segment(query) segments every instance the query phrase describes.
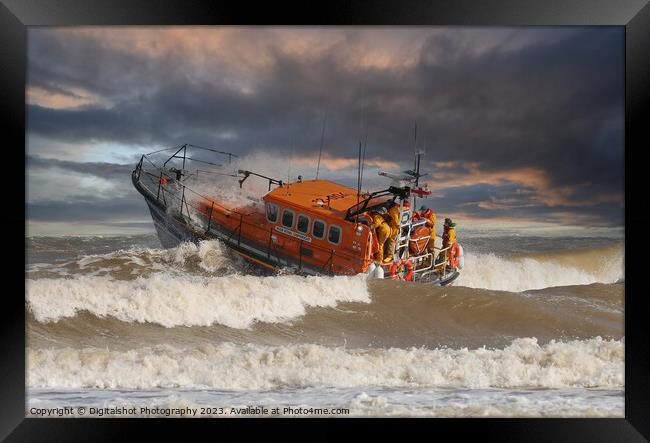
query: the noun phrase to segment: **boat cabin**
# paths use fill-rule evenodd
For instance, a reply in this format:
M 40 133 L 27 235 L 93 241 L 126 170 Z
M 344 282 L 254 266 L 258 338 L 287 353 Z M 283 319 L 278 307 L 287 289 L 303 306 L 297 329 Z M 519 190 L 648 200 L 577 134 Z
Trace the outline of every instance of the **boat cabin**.
M 202 175 L 212 172 L 237 178 L 240 188 L 249 177 L 254 176 L 268 181 L 268 192 L 261 198 L 249 198 L 241 206 L 224 196 L 206 196 L 189 188 L 185 183 L 199 177 L 199 168 L 194 172 L 186 168 L 186 161 L 204 161 L 186 155 L 188 146 L 228 156 L 229 164 L 233 154 L 185 144 L 165 150 L 175 150 L 173 154 L 160 166 L 148 156 L 164 150 L 142 155 L 132 174 L 133 185 L 145 198 L 162 244 L 166 247 L 173 247 L 181 242 L 218 239 L 248 261 L 274 271 L 283 270 L 304 275 L 355 275 L 363 272 L 381 279 L 390 270 L 390 278 L 431 282 L 442 285 L 450 284 L 459 274 L 455 266 L 462 267 L 462 248 L 450 246 L 430 251 L 431 232 L 425 219 L 418 217 L 415 208 L 416 197 L 424 198 L 432 192 L 418 186 L 420 153 L 417 155 L 416 168 L 401 175 L 379 172 L 384 176 L 409 184 L 359 195 L 358 190 L 326 180 L 304 180 L 288 183 L 247 170 L 237 170 L 237 175 L 225 174 L 215 171 L 201 171 Z M 392 260 L 381 263 L 374 263 L 373 254 L 379 247 L 369 214 L 382 206 L 389 207 L 388 202 L 398 203 L 399 215 L 390 210 Z M 181 169 L 166 166 L 173 159 L 182 164 Z
M 264 214 L 250 207 L 230 209 L 225 212 L 211 200 L 203 200 L 203 213 L 211 217 L 213 223 L 224 227 L 245 240 L 254 242 L 268 249 L 269 255 L 280 254 L 288 263 L 300 266 L 310 266 L 339 274 L 355 274 L 366 271 L 372 260 L 372 230 L 368 224 L 361 223 L 349 210 L 358 204 L 357 190 L 326 180 L 307 180 L 289 183 L 283 183 L 263 196 Z M 391 198 L 370 198 L 369 208 L 384 203 Z M 369 198 L 366 194 L 361 200 Z

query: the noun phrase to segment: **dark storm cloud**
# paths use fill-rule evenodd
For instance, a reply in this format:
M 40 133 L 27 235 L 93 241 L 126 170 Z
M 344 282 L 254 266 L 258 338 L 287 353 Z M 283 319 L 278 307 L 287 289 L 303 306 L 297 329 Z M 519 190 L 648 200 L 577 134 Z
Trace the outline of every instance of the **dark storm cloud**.
M 317 151 L 323 114 L 327 115 L 325 150 L 334 156 L 355 157 L 363 119 L 368 126 L 368 154 L 411 164 L 413 124 L 417 120 L 419 141 L 427 147 L 426 162 L 478 162 L 482 171 L 490 172 L 535 167 L 548 177 L 550 191 L 555 187 L 574 188 L 575 206 L 555 205 L 551 210 L 577 211 L 589 215 L 611 217 L 615 210 L 600 213 L 598 208 L 609 205 L 619 209 L 613 220 L 619 221 L 622 209 L 611 201 L 611 194 L 623 196 L 623 30 L 610 28 L 554 29 L 529 28 L 513 31 L 508 38 L 488 29 L 463 32 L 434 33 L 420 46 L 414 66 L 379 67 L 350 66 L 339 44 L 323 50 L 317 58 L 302 57 L 271 46 L 266 54 L 273 62 L 253 76 L 252 91 L 243 91 L 223 80 L 219 65 L 206 75 L 196 75 L 177 51 L 160 58 L 111 46 L 109 42 L 47 30 L 29 31 L 29 84 L 53 93 L 79 95 L 79 88 L 95 96 L 98 102 L 70 109 L 55 109 L 33 104 L 28 106 L 28 132 L 51 139 L 68 142 L 106 142 L 139 145 L 172 146 L 186 141 L 242 153 L 259 149 L 311 154 Z M 476 214 L 520 214 L 539 217 L 549 209 L 542 204 L 521 207 L 529 201 L 523 196 L 509 197 L 516 185 L 467 187 L 445 193 L 451 207 Z M 474 50 L 484 39 L 498 42 L 482 51 Z M 358 35 L 350 31 L 348 45 L 357 45 Z M 503 204 L 485 207 L 497 196 Z M 582 203 L 589 198 L 594 202 L 590 210 Z M 518 39 L 524 43 L 506 48 Z M 597 203 L 608 195 L 608 203 Z
M 60 201 L 31 203 L 27 205 L 27 218 L 32 221 L 61 222 L 97 222 L 106 223 L 132 218 L 145 219 L 149 216 L 146 205 L 141 199 L 126 197 L 100 202 L 88 199 L 78 199 L 74 201 Z
M 78 173 L 107 180 L 115 185 L 111 190 L 102 192 L 95 191 L 94 195 L 88 195 L 94 191 L 90 189 L 81 189 L 77 186 L 63 190 L 65 195 L 56 199 L 32 201 L 27 201 L 27 217 L 30 221 L 41 222 L 59 222 L 82 223 L 95 222 L 116 227 L 139 227 L 152 228 L 151 222 L 143 223 L 128 221 L 134 219 L 147 220 L 149 216 L 147 208 L 142 198 L 130 185 L 129 176 L 134 166 L 102 162 L 77 162 L 42 158 L 37 156 L 27 155 L 26 161 L 29 175 L 36 176 L 45 172 L 58 171 L 62 174 Z M 60 188 L 65 185 L 59 180 L 54 180 L 50 186 Z M 27 193 L 29 197 L 38 197 L 32 187 L 28 186 Z M 86 195 L 80 195 L 79 192 L 86 192 Z
M 47 159 L 33 155 L 26 156 L 26 164 L 28 168 L 51 168 L 55 167 L 66 170 L 85 174 L 89 174 L 105 178 L 122 178 L 127 175 L 129 175 L 134 168 L 134 165 L 110 163 L 104 162 L 77 162 L 53 159 Z
M 539 205 L 531 202 L 525 189 L 513 184 L 499 185 L 478 185 L 453 188 L 443 192 L 435 198 L 434 205 L 439 214 L 448 214 L 458 212 L 464 215 L 469 215 L 474 218 L 485 219 L 505 217 L 515 219 L 570 225 L 583 225 L 587 224 L 595 226 L 619 225 L 623 223 L 623 211 L 620 203 L 602 203 L 579 207 L 561 204 L 541 210 Z

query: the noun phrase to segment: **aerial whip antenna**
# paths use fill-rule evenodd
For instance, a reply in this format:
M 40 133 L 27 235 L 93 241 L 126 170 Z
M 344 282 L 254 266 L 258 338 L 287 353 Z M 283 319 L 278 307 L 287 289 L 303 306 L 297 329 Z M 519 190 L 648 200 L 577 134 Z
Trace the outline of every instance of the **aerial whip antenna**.
M 322 152 L 323 146 L 325 129 L 326 119 L 326 114 L 324 114 L 323 119 L 322 131 L 321 133 L 320 144 L 318 160 L 317 166 L 316 179 L 318 179 L 320 166 Z
M 365 164 L 365 158 L 367 139 L 368 135 L 367 131 L 367 127 L 366 125 L 365 130 L 364 139 L 363 144 L 361 162 L 360 173 L 359 188 L 359 192 L 361 192 L 362 184 L 363 180 L 363 176 Z
M 294 140 L 292 137 L 290 147 L 291 153 L 289 158 L 287 176 L 287 183 L 289 183 L 291 182 L 290 177 L 292 162 L 293 157 L 294 153 Z
M 417 121 L 415 121 L 414 138 L 414 168 L 413 170 L 415 179 L 414 183 L 416 189 L 419 185 L 420 172 L 421 156 L 425 153 L 424 149 L 420 150 L 417 145 Z M 413 211 L 416 207 L 416 198 L 414 195 L 413 200 Z
M 415 171 L 417 168 L 417 121 L 415 121 L 414 136 L 414 156 L 415 154 L 414 162 L 414 166 L 413 170 Z
M 358 215 L 359 217 L 358 210 L 358 206 L 360 202 L 360 198 L 361 176 L 361 169 L 362 147 L 362 143 L 360 139 L 359 144 L 358 153 L 358 157 L 357 190 L 357 209 L 355 219 L 355 223 L 358 222 Z

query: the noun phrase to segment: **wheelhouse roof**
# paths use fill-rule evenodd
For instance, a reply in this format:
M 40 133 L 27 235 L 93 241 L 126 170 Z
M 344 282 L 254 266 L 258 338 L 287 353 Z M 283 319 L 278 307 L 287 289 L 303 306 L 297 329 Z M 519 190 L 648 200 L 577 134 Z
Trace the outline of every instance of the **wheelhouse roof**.
M 357 190 L 337 183 L 326 180 L 305 180 L 301 182 L 284 183 L 281 187 L 275 188 L 264 196 L 264 200 L 280 204 L 281 205 L 303 207 L 307 212 L 344 219 L 349 208 L 357 204 L 358 200 L 357 194 Z M 317 204 L 318 199 L 322 200 L 325 204 L 321 205 Z M 330 198 L 328 208 L 328 195 Z

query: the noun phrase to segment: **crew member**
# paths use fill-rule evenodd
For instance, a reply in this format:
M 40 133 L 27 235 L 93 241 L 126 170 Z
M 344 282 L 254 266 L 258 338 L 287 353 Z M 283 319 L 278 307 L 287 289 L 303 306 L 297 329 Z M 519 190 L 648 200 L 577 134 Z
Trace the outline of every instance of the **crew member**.
M 425 226 L 430 229 L 430 239 L 427 245 L 427 252 L 432 253 L 434 252 L 435 243 L 436 235 L 436 226 L 435 228 L 436 220 L 436 214 L 428 207 L 423 205 L 420 209 L 420 217 L 426 220 Z
M 392 205 L 388 211 L 388 224 L 390 228 L 390 234 L 387 240 L 386 245 L 386 258 L 384 258 L 384 262 L 389 262 L 393 261 L 394 249 L 395 249 L 396 239 L 399 233 L 400 227 L 400 220 L 401 216 L 400 211 L 400 205 L 393 201 Z
M 386 222 L 385 218 L 387 211 L 385 207 L 380 207 L 378 210 L 372 213 L 372 226 L 375 230 L 375 232 L 378 244 L 377 247 L 376 260 L 382 263 L 384 260 L 384 247 L 386 242 L 390 235 L 391 229 Z
M 442 249 L 448 248 L 456 242 L 456 234 L 455 225 L 450 218 L 446 218 L 444 224 L 443 230 L 442 245 Z M 445 250 L 444 263 L 448 261 L 450 255 L 449 250 Z
M 451 218 L 446 218 L 444 224 L 442 241 L 442 245 L 443 249 L 444 249 L 456 242 L 456 232 L 455 228 L 456 224 L 452 222 Z

